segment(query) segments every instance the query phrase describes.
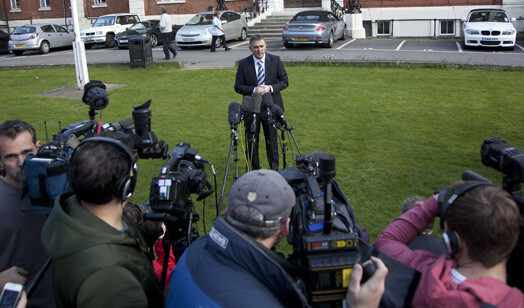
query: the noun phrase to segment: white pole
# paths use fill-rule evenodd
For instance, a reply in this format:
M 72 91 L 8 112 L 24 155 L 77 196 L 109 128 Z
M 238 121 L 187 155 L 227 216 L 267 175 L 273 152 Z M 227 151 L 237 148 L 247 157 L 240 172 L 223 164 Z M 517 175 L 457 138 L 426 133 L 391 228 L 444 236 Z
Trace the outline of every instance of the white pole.
M 85 85 L 89 82 L 89 78 L 86 58 L 84 42 L 80 38 L 80 27 L 77 11 L 77 0 L 70 0 L 74 31 L 75 35 L 75 39 L 73 43 L 74 60 L 78 87 L 81 90 L 83 90 Z

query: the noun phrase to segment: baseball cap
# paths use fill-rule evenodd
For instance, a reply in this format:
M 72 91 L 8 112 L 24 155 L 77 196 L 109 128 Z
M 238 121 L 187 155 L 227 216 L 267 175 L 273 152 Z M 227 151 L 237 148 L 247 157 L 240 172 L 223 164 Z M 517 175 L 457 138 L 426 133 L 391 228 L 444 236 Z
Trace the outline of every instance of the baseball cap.
M 293 190 L 282 176 L 277 171 L 262 169 L 249 172 L 240 177 L 231 187 L 229 194 L 227 209 L 228 220 L 232 220 L 240 224 L 269 229 L 276 229 L 280 227 L 280 223 L 284 221 L 288 218 L 295 203 L 295 195 Z

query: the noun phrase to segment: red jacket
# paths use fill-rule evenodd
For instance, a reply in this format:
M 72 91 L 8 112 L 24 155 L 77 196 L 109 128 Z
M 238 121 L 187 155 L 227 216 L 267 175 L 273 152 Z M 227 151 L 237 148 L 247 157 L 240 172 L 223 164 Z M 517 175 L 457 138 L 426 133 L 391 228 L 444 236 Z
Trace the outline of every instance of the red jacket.
M 391 257 L 419 271 L 422 275 L 412 302 L 412 307 L 458 307 L 462 308 L 473 307 L 479 308 L 480 304 L 486 302 L 499 307 L 524 307 L 524 294 L 516 288 L 511 288 L 503 281 L 489 277 L 483 277 L 465 280 L 462 284 L 454 283 L 449 275 L 450 270 L 458 265 L 456 261 L 447 255 L 439 257 L 429 252 L 420 250 L 412 251 L 407 245 L 430 223 L 439 215 L 439 211 L 436 198 L 432 197 L 393 221 L 379 236 L 375 242 L 374 246 Z
M 164 259 L 165 257 L 164 250 L 162 244 L 162 240 L 159 240 L 155 243 L 154 248 L 157 255 L 157 259 L 153 261 L 153 265 L 155 273 L 159 280 L 161 280 L 161 276 L 163 268 Z M 172 251 L 170 251 L 170 255 L 169 255 L 167 272 L 166 281 L 166 285 L 169 285 L 170 281 L 171 271 L 175 268 L 176 264 L 176 261 Z

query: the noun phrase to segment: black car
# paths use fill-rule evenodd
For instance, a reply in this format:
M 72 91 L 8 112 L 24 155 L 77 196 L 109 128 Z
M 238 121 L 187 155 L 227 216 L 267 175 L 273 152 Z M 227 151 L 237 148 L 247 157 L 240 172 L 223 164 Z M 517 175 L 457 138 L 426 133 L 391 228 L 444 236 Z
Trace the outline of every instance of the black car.
M 118 48 L 127 48 L 129 45 L 129 39 L 136 38 L 136 36 L 150 37 L 151 46 L 154 47 L 162 43 L 161 32 L 158 26 L 160 20 L 145 20 L 132 24 L 127 30 L 116 35 L 115 43 Z M 170 41 L 174 40 L 175 35 L 176 31 L 181 27 L 174 24 L 173 29 L 172 36 L 170 37 Z
M 8 45 L 9 35 L 5 32 L 2 30 L 0 30 L 0 53 L 5 53 L 9 51 L 8 49 Z

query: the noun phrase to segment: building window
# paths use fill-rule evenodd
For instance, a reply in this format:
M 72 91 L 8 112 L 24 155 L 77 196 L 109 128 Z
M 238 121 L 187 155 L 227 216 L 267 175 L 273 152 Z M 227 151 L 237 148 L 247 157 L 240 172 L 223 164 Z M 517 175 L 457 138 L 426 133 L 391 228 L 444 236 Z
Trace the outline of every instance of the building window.
M 440 20 L 440 34 L 443 35 L 454 35 L 455 33 L 455 22 L 452 20 Z
M 51 7 L 49 5 L 49 0 L 40 0 L 40 8 L 47 8 Z
M 12 10 L 20 10 L 19 5 L 20 7 L 20 1 L 18 0 L 11 0 L 11 4 Z
M 377 35 L 380 36 L 391 35 L 390 28 L 390 21 L 377 21 Z
M 106 5 L 106 0 L 94 0 L 94 5 L 97 6 Z

